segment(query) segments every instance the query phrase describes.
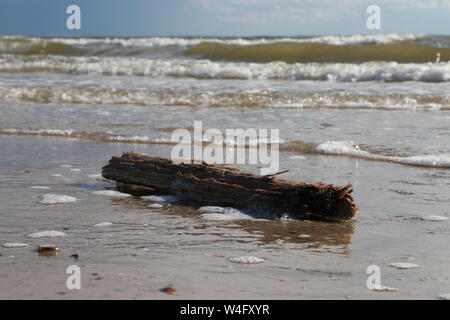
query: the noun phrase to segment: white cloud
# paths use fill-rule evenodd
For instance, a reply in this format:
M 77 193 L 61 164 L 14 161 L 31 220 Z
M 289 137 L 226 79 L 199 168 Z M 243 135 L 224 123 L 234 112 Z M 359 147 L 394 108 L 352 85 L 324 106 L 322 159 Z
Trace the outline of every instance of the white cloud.
M 191 4 L 198 7 L 221 20 L 226 21 L 233 21 L 261 23 L 281 21 L 305 21 L 309 19 L 332 19 L 336 17 L 336 0 L 330 0 L 315 1 L 311 0 L 191 0 Z M 348 6 L 361 1 L 359 0 L 342 0 L 339 2 L 340 12 L 348 12 Z

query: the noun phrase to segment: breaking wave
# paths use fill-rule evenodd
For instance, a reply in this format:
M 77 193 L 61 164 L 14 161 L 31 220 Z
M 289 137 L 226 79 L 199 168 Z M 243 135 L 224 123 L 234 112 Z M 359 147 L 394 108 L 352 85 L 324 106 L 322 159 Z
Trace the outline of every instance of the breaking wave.
M 363 159 L 373 161 L 387 162 L 420 167 L 441 168 L 450 168 L 450 154 L 446 153 L 441 154 L 419 155 L 400 155 L 394 151 L 387 154 L 380 152 L 371 151 L 368 147 L 362 148 L 353 142 L 349 141 L 328 141 L 321 143 L 308 143 L 300 141 L 286 141 L 280 140 L 275 142 L 280 144 L 280 151 L 302 154 L 318 154 L 338 156 L 345 156 Z M 172 145 L 177 143 L 168 138 L 152 138 L 148 136 L 129 136 L 115 135 L 104 133 L 90 133 L 77 131 L 70 129 L 50 129 L 28 130 L 10 128 L 8 129 L 0 129 L 0 134 L 7 135 L 25 135 L 83 139 L 91 140 L 100 142 L 119 143 L 147 144 Z M 250 147 L 246 143 L 245 147 Z
M 129 90 L 106 87 L 66 87 L 18 87 L 0 88 L 0 100 L 63 104 L 116 105 L 130 105 L 148 107 L 176 106 L 197 107 L 206 107 L 281 108 L 340 108 L 398 110 L 450 110 L 450 96 L 444 96 L 401 94 L 372 95 L 337 93 L 318 93 L 282 92 L 263 90 L 256 92 L 204 92 L 163 90 L 159 91 L 139 90 Z
M 299 141 L 294 141 L 281 148 L 282 150 L 291 152 L 302 153 L 322 154 L 326 155 L 345 156 L 368 160 L 394 163 L 419 167 L 442 168 L 450 168 L 450 154 L 411 155 L 399 155 L 394 152 L 390 154 L 385 154 L 381 152 L 372 151 L 368 148 L 363 149 L 358 145 L 350 141 L 328 141 L 316 144 L 314 143 L 306 143 Z
M 437 48 L 416 44 L 409 43 L 379 44 L 375 45 L 371 44 L 354 46 L 350 45 L 342 45 L 338 46 L 334 45 L 319 43 L 308 43 L 280 42 L 269 44 L 259 44 L 242 46 L 218 43 L 210 43 L 202 43 L 185 51 L 186 55 L 194 56 L 213 61 L 221 60 L 246 62 L 263 63 L 275 61 L 280 61 L 288 63 L 310 63 L 314 62 L 325 63 L 359 63 L 371 61 L 392 61 L 402 63 L 423 63 L 435 61 L 439 52 L 442 61 L 450 61 L 450 48 Z
M 143 54 L 147 51 L 152 49 L 164 47 L 173 47 L 186 48 L 195 46 L 205 42 L 219 44 L 245 46 L 249 45 L 274 44 L 281 42 L 304 43 L 321 43 L 334 45 L 386 44 L 424 39 L 424 35 L 402 34 L 381 34 L 377 35 L 328 36 L 314 37 L 292 37 L 274 38 L 270 37 L 242 38 L 205 38 L 201 37 L 195 38 L 187 37 L 183 38 L 177 37 L 124 38 L 47 38 L 12 36 L 4 36 L 0 37 L 0 54 L 31 55 L 122 55 L 126 56 Z
M 0 72 L 54 72 L 74 74 L 92 74 L 121 76 L 174 77 L 187 77 L 199 79 L 261 79 L 294 80 L 328 80 L 348 82 L 369 81 L 399 81 L 445 82 L 450 80 L 450 62 L 430 63 L 421 64 L 417 63 L 402 64 L 395 62 L 367 62 L 359 64 L 349 63 L 300 63 L 290 64 L 283 62 L 272 62 L 263 64 L 255 63 L 231 62 L 214 62 L 207 60 L 178 60 L 156 59 L 127 58 L 67 57 L 30 57 L 18 59 L 14 56 L 1 56 L 0 61 Z
M 344 141 L 329 141 L 320 144 L 315 147 L 315 150 L 320 153 L 336 155 L 346 155 L 370 160 L 390 162 L 401 164 L 437 168 L 450 168 L 450 154 L 427 155 L 413 156 L 391 156 L 376 154 L 363 150 L 352 142 Z

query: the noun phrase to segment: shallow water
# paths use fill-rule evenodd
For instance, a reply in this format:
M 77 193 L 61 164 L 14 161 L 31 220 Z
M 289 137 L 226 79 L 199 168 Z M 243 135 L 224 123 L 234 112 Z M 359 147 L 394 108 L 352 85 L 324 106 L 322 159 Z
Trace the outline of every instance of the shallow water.
M 417 298 L 434 299 L 449 292 L 449 204 L 450 176 L 448 62 L 428 63 L 367 62 L 290 64 L 285 62 L 258 63 L 205 60 L 184 55 L 183 51 L 200 44 L 203 39 L 157 38 L 151 39 L 52 39 L 62 44 L 74 46 L 83 52 L 61 52 L 61 46 L 50 47 L 57 52 L 28 51 L 0 54 L 0 146 L 0 244 L 25 243 L 30 246 L 20 248 L 0 247 L 0 298 L 169 298 L 158 289 L 171 285 L 177 289 L 172 298 L 265 298 L 380 299 Z M 169 158 L 172 149 L 171 132 L 178 127 L 193 130 L 194 121 L 203 121 L 203 129 L 280 128 L 280 171 L 289 170 L 282 178 L 354 186 L 354 196 L 361 212 L 354 220 L 339 224 L 311 221 L 273 220 L 264 213 L 202 208 L 205 204 L 154 198 L 125 197 L 117 192 L 114 184 L 101 178 L 100 172 L 111 156 L 130 151 Z M 314 42 L 335 45 L 368 45 L 410 42 L 435 48 L 448 47 L 448 38 L 417 36 L 375 36 L 287 39 L 297 43 Z M 394 292 L 369 290 L 366 284 L 370 264 L 381 267 L 381 285 L 399 290 Z M 66 289 L 66 268 L 74 264 L 82 269 L 82 290 L 72 291 Z M 250 45 L 282 42 L 286 39 L 212 39 L 230 45 Z M 42 257 L 36 251 L 37 245 L 57 245 L 60 250 L 56 256 Z M 43 231 L 65 232 L 63 237 L 31 238 L 26 236 Z M 41 204 L 46 193 L 48 200 L 77 198 L 75 202 Z M 27 48 L 43 39 L 14 40 Z M 418 268 L 398 269 L 389 265 L 415 264 Z M 95 51 L 99 46 L 113 51 L 102 55 Z M 255 165 L 242 165 L 242 169 L 259 172 Z M 9 42 L 3 37 L 0 43 L 5 47 Z M 238 261 L 257 261 L 261 263 L 242 263 Z
M 422 216 L 432 214 L 446 215 L 448 206 L 447 173 L 439 170 L 373 162 L 350 158 L 310 155 L 300 162 L 281 161 L 292 170 L 285 177 L 316 182 L 324 178 L 333 183 L 355 182 L 355 196 L 361 211 L 355 220 L 340 224 L 307 221 L 269 220 L 255 216 L 242 220 L 222 220 L 206 219 L 193 207 L 175 203 L 163 203 L 163 208 L 148 208 L 149 201 L 134 197 L 126 198 L 97 195 L 92 192 L 115 188 L 109 181 L 88 176 L 99 172 L 110 155 L 132 150 L 166 156 L 171 147 L 87 142 L 83 140 L 74 141 L 52 137 L 1 136 L 4 157 L 0 160 L 2 217 L 0 227 L 3 242 L 27 242 L 30 248 L 1 249 L 1 264 L 2 298 L 25 297 L 81 297 L 166 298 L 157 290 L 170 284 L 177 288 L 177 297 L 204 298 L 208 297 L 231 298 L 236 294 L 249 298 L 374 298 L 435 298 L 448 288 L 448 257 L 446 248 L 449 231 L 448 221 L 440 222 L 421 220 Z M 377 292 L 366 289 L 366 268 L 373 263 L 382 267 L 382 285 L 398 288 L 399 292 Z M 56 205 L 39 204 L 40 195 L 50 191 L 28 188 L 36 184 L 48 186 L 52 193 L 69 195 L 78 198 L 78 202 Z M 82 289 L 78 294 L 65 289 L 65 269 L 74 263 L 82 268 Z M 57 257 L 43 258 L 34 251 L 36 246 L 44 242 L 58 245 L 60 252 Z M 27 238 L 27 234 L 47 230 L 63 231 L 67 236 L 59 238 L 39 239 Z M 253 256 L 267 260 L 262 263 L 241 266 L 226 259 L 241 256 Z M 395 270 L 389 263 L 412 262 L 421 266 L 410 270 Z M 37 289 L 44 278 L 47 288 L 44 293 Z M 72 172 L 62 165 L 80 168 L 81 172 Z M 33 160 L 25 156 L 25 151 L 33 153 Z M 114 224 L 94 227 L 103 221 Z M 71 258 L 74 253 L 79 255 L 78 261 Z M 51 177 L 58 172 L 61 177 Z

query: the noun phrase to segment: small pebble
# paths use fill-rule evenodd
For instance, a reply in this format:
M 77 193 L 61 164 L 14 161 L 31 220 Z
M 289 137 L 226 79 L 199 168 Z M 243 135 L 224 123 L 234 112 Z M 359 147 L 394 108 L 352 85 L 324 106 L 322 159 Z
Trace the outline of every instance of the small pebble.
M 442 294 L 444 295 L 439 295 L 438 298 L 442 300 L 450 300 L 450 294 Z
M 55 245 L 50 244 L 46 244 L 44 245 L 39 245 L 37 249 L 39 256 L 49 257 L 53 257 L 58 255 L 59 251 L 59 248 Z
M 160 291 L 165 293 L 171 295 L 176 291 L 176 289 L 172 287 L 167 287 L 160 289 Z
M 55 245 L 50 244 L 47 244 L 43 245 L 38 245 L 37 252 L 52 252 L 59 251 L 59 248 Z

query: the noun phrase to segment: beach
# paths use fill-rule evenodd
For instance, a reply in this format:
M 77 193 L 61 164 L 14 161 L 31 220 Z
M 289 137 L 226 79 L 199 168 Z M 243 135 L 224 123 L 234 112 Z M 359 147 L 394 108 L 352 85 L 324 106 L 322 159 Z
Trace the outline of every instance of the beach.
M 381 35 L 272 38 L 35 38 L 0 36 L 0 217 L 0 299 L 436 299 L 449 292 L 450 255 L 448 251 L 450 171 L 449 120 L 450 40 L 449 36 Z M 101 177 L 101 169 L 113 155 L 131 152 L 169 158 L 174 144 L 170 136 L 175 129 L 192 130 L 195 121 L 202 121 L 204 129 L 279 129 L 279 169 L 281 178 L 341 185 L 352 184 L 359 214 L 352 220 L 341 223 L 272 219 L 264 213 L 204 210 L 168 198 L 154 201 L 116 192 L 116 184 Z M 367 287 L 368 267 L 376 265 L 381 269 L 381 285 L 396 290 L 372 290 Z M 81 290 L 68 290 L 66 269 L 73 264 L 81 269 Z M 42 244 L 53 244 L 60 248 L 56 256 L 40 256 L 35 249 Z M 56 237 L 29 236 L 42 231 L 63 232 Z M 258 165 L 235 165 L 258 174 Z M 239 257 L 254 257 L 258 263 L 243 263 Z M 177 289 L 171 295 L 159 290 L 167 286 Z M 17 248 L 8 244 L 27 244 Z

